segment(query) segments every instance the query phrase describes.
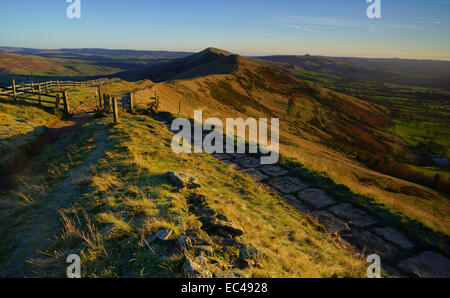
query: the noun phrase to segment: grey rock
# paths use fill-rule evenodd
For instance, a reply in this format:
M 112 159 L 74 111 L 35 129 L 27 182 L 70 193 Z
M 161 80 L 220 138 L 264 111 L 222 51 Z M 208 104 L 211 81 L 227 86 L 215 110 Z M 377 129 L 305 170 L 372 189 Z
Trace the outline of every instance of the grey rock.
M 336 201 L 327 194 L 324 190 L 318 189 L 306 189 L 297 193 L 297 197 L 301 200 L 316 208 L 323 208 L 332 205 L 336 203 Z
M 352 205 L 348 203 L 343 203 L 336 206 L 333 206 L 328 209 L 338 217 L 346 221 L 350 224 L 352 224 L 363 228 L 375 224 L 377 221 L 368 215 L 363 211 L 359 209 L 352 207 Z
M 181 235 L 177 240 L 177 244 L 179 248 L 184 249 L 189 249 L 191 246 L 191 242 L 190 238 L 184 235 Z
M 210 245 L 211 241 L 212 242 L 209 236 L 205 231 L 198 229 L 191 229 L 186 232 L 189 237 L 191 241 L 192 245 Z
M 226 216 L 222 214 L 218 214 L 217 216 L 216 214 L 216 218 L 220 220 L 227 221 L 229 221 L 227 217 Z
M 171 235 L 173 231 L 170 229 L 162 229 L 158 231 L 157 230 L 156 237 L 159 239 L 163 241 L 168 240 Z
M 242 227 L 229 221 L 225 221 L 217 219 L 213 222 L 210 222 L 206 224 L 204 224 L 205 228 L 218 235 L 225 237 L 236 237 L 240 236 L 244 234 L 244 231 Z
M 214 277 L 217 278 L 247 278 L 251 277 L 251 273 L 250 270 L 233 270 L 231 271 L 223 271 L 214 273 Z
M 216 215 L 217 211 L 207 206 L 204 207 L 199 209 L 198 211 L 201 215 L 208 216 L 212 216 Z
M 203 225 L 207 227 L 212 225 L 218 221 L 219 220 L 215 217 L 211 216 L 207 216 L 199 218 L 199 220 Z
M 210 246 L 199 246 L 194 248 L 196 255 L 200 255 L 209 256 L 209 257 L 213 256 L 213 248 Z
M 426 251 L 414 257 L 405 260 L 401 262 L 398 266 L 401 270 L 415 275 L 421 278 L 450 278 L 450 260 L 446 257 L 438 253 L 431 251 Z
M 178 172 L 167 172 L 166 175 L 170 180 L 173 185 L 180 189 L 186 188 L 190 189 L 194 189 L 200 187 L 200 185 L 196 177 L 184 173 Z
M 257 249 L 253 247 L 242 244 L 240 248 L 239 258 L 243 260 L 255 259 L 258 257 L 259 253 L 258 249 Z
M 382 227 L 384 228 L 375 228 L 374 231 L 376 234 L 382 237 L 386 240 L 401 247 L 402 248 L 408 250 L 414 248 L 414 244 L 400 231 L 396 229 L 387 227 Z
M 185 274 L 187 278 L 212 278 L 212 273 L 206 269 L 202 268 L 200 265 L 189 259 L 188 259 L 183 266 L 185 273 Z
M 111 232 L 114 229 L 114 225 L 112 224 L 110 224 L 106 226 L 100 230 L 100 234 L 104 236 L 105 237 L 107 237 Z
M 324 225 L 329 232 L 333 233 L 338 234 L 344 231 L 349 231 L 350 229 L 349 225 L 345 222 L 325 211 L 319 211 L 315 212 L 312 212 L 311 215 L 312 217 L 317 219 L 320 224 Z
M 194 204 L 198 206 L 204 206 L 206 204 L 206 200 L 205 196 L 200 194 L 194 193 L 193 193 L 189 195 L 188 199 L 189 203 Z
M 147 238 L 146 240 L 148 244 L 150 244 L 156 240 L 157 239 L 159 239 L 154 235 L 152 235 L 148 237 Z
M 272 177 L 276 177 L 283 176 L 289 173 L 287 170 L 279 166 L 273 165 L 267 165 L 269 166 L 265 166 L 260 169 L 263 173 Z
M 240 247 L 241 244 L 236 240 L 234 239 L 227 238 L 223 238 L 221 242 L 221 245 L 229 247 Z

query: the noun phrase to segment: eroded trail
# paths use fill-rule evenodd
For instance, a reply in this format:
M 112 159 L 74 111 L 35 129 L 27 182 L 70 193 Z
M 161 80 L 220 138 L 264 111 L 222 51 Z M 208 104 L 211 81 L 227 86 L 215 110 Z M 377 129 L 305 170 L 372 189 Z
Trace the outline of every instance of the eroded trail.
M 8 233 L 2 240 L 2 254 L 0 272 L 0 277 L 31 277 L 36 276 L 35 269 L 39 260 L 43 255 L 42 250 L 46 250 L 55 238 L 56 234 L 61 228 L 61 222 L 58 210 L 62 208 L 67 208 L 71 206 L 78 200 L 79 188 L 77 181 L 90 172 L 90 163 L 98 160 L 105 153 L 101 145 L 87 154 L 84 164 L 68 171 L 64 179 L 55 185 L 49 186 L 43 199 L 31 203 L 30 208 L 23 208 L 15 216 L 15 222 L 9 226 Z M 27 155 L 22 157 L 18 167 L 7 177 L 2 178 L 10 181 L 6 185 L 9 192 L 14 193 L 21 181 L 20 176 L 24 175 L 28 176 L 39 175 L 40 171 L 49 165 L 50 160 L 67 149 L 81 132 L 84 126 L 95 118 L 91 109 L 82 113 L 75 114 L 69 119 L 62 119 L 48 125 L 46 132 L 41 136 L 36 148 Z M 106 134 L 100 134 L 95 137 L 95 144 L 105 144 Z
M 107 143 L 108 132 L 104 130 L 94 136 L 95 149 L 86 154 L 81 165 L 71 169 L 64 175 L 64 179 L 50 186 L 46 191 L 46 195 L 34 206 L 19 216 L 17 224 L 8 231 L 8 240 L 10 247 L 10 254 L 2 259 L 6 260 L 0 267 L 0 276 L 5 277 L 28 277 L 41 276 L 41 274 L 37 274 L 36 270 L 45 270 L 45 266 L 41 260 L 44 259 L 44 250 L 48 250 L 62 228 L 59 210 L 72 207 L 78 201 L 80 197 L 82 187 L 81 183 L 85 177 L 89 175 L 92 165 L 96 163 L 104 154 Z M 62 130 L 66 130 L 65 137 L 63 141 L 55 145 L 51 148 L 53 153 L 48 154 L 50 157 L 65 149 L 76 135 L 79 127 L 88 120 L 84 119 L 75 125 L 59 127 L 58 134 Z M 52 272 L 47 272 L 48 276 L 52 276 Z

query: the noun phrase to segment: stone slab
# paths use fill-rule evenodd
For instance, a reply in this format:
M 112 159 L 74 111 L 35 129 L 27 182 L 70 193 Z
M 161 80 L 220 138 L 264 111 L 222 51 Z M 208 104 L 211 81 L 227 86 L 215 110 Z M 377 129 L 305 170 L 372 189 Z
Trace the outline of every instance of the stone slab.
M 259 182 L 260 181 L 267 179 L 268 177 L 257 170 L 255 169 L 244 169 L 239 171 L 242 173 L 248 175 L 254 180 Z
M 398 267 L 402 270 L 408 273 L 413 274 L 421 278 L 450 278 L 450 259 L 438 253 L 431 251 L 426 251 L 414 257 L 405 260 L 399 263 Z
M 232 157 L 232 158 L 239 159 L 250 157 L 244 153 L 229 153 L 225 151 L 224 152 L 226 153 Z
M 297 197 L 301 200 L 312 206 L 316 208 L 323 208 L 337 203 L 336 201 L 323 190 L 319 189 L 314 189 L 310 188 L 312 189 L 306 189 L 301 191 L 297 193 Z
M 311 187 L 311 185 L 304 181 L 296 177 L 290 176 L 286 176 L 285 179 L 295 184 L 300 186 L 303 189 Z
M 278 177 L 286 175 L 289 173 L 287 170 L 279 166 L 273 165 L 269 165 L 261 168 L 261 171 L 265 174 L 272 177 Z
M 395 260 L 395 258 L 399 256 L 400 252 L 394 245 L 387 242 L 382 239 L 374 234 L 368 231 L 352 230 L 353 231 L 343 233 L 342 237 L 349 243 L 353 246 L 360 252 L 366 255 L 377 254 L 381 257 L 381 263 L 384 260 L 390 261 Z
M 300 180 L 294 177 L 280 177 L 273 179 L 268 183 L 276 189 L 285 194 L 289 194 L 294 193 L 305 188 L 309 186 Z
M 298 210 L 306 213 L 310 211 L 311 210 L 307 207 L 294 196 L 292 195 L 284 195 L 286 196 L 282 196 L 282 199 L 289 204 Z
M 374 218 L 370 217 L 367 213 L 359 209 L 354 207 L 348 203 L 343 203 L 336 206 L 333 206 L 327 209 L 338 217 L 350 224 L 363 228 L 374 224 L 377 222 Z
M 383 227 L 381 228 L 375 228 L 374 231 L 377 235 L 392 243 L 397 245 L 402 248 L 408 250 L 414 248 L 414 244 L 400 231 L 396 229 L 387 227 Z
M 243 158 L 236 160 L 236 164 L 237 163 L 243 168 L 257 168 L 262 166 L 261 161 L 260 159 L 252 157 L 245 157 L 247 158 Z
M 317 212 L 312 212 L 311 215 L 314 219 L 315 217 L 319 223 L 325 226 L 328 231 L 332 233 L 338 234 L 344 231 L 349 231 L 350 229 L 349 225 L 347 223 L 331 214 L 331 213 L 324 211 L 315 211 Z

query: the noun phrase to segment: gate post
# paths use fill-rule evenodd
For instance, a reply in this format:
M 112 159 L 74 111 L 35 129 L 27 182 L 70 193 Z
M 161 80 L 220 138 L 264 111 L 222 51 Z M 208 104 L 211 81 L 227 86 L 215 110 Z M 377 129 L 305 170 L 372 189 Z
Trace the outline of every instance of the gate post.
M 70 113 L 70 109 L 68 101 L 68 93 L 69 92 L 65 91 L 63 93 L 63 98 L 64 110 L 67 115 L 71 114 Z
M 135 113 L 134 101 L 134 97 L 133 93 L 130 93 L 130 109 L 131 113 L 135 114 L 133 113 Z
M 112 97 L 112 103 L 113 111 L 114 123 L 118 123 L 119 121 L 119 116 L 118 112 L 117 101 L 115 97 Z

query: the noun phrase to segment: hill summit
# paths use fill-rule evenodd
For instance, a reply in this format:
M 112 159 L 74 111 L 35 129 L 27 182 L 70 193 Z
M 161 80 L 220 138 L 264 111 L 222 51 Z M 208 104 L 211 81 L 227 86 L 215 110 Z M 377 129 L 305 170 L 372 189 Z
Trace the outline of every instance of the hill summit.
M 139 72 L 127 73 L 124 74 L 124 78 L 129 79 L 137 79 L 135 80 L 148 79 L 157 82 L 169 81 L 183 79 L 189 79 L 216 74 L 230 74 L 235 68 L 238 55 L 233 54 L 227 51 L 211 47 L 189 56 L 177 59 L 164 63 L 156 65 Z

